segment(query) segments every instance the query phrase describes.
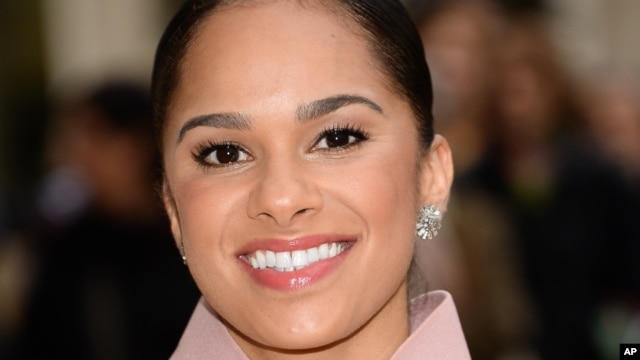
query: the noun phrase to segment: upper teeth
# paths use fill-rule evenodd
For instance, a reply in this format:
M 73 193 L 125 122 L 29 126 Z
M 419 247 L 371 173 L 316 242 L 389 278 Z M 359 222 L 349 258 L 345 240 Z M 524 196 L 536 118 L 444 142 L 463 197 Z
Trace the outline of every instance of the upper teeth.
M 300 250 L 280 252 L 276 252 L 268 250 L 259 250 L 252 254 L 244 255 L 245 258 L 254 269 L 263 269 L 270 268 L 280 272 L 299 270 L 320 260 L 331 258 L 336 256 L 344 251 L 347 246 L 345 242 L 335 242 L 331 243 L 325 243 L 319 246 L 310 248 L 305 250 Z

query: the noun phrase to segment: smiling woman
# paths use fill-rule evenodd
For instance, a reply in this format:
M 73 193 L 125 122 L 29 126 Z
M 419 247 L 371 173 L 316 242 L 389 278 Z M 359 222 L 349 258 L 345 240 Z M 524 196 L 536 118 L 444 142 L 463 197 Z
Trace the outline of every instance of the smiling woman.
M 168 27 L 157 51 L 153 80 L 155 112 L 164 165 L 163 196 L 175 240 L 203 296 L 173 358 L 276 359 L 469 359 L 468 353 L 450 295 L 433 291 L 409 302 L 407 278 L 413 255 L 418 217 L 420 238 L 433 237 L 439 226 L 439 212 L 445 210 L 452 178 L 450 151 L 445 139 L 432 133 L 430 80 L 419 37 L 403 7 L 396 0 L 333 0 L 187 1 Z

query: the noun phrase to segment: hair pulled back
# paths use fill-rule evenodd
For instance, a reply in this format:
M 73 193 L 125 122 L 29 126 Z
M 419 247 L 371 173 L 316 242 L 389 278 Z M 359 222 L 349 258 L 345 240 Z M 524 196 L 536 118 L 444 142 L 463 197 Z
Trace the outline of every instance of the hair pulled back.
M 424 53 L 422 42 L 409 14 L 401 3 L 397 0 L 308 0 L 319 4 L 359 26 L 374 58 L 378 63 L 379 68 L 392 87 L 410 106 L 416 118 L 421 143 L 424 149 L 428 149 L 434 137 L 433 120 L 431 111 L 433 99 L 430 76 Z M 275 0 L 187 0 L 170 22 L 161 39 L 157 49 L 152 77 L 151 91 L 157 139 L 160 145 L 165 126 L 167 111 L 171 105 L 176 90 L 180 81 L 181 65 L 199 27 L 205 20 L 217 10 L 243 4 L 251 5 Z M 307 0 L 297 0 L 303 2 Z

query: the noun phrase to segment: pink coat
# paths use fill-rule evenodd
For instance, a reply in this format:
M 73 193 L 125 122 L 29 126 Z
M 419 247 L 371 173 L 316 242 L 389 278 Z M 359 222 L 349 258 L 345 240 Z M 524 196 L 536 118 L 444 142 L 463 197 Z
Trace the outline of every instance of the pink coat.
M 410 306 L 411 324 L 411 334 L 397 350 L 390 360 L 413 360 L 417 359 L 432 360 L 462 360 L 471 359 L 451 295 L 444 291 L 433 291 L 413 299 Z M 178 345 L 171 359 L 176 360 L 220 359 L 229 360 L 249 360 L 231 337 L 224 325 L 202 298 L 196 308 Z

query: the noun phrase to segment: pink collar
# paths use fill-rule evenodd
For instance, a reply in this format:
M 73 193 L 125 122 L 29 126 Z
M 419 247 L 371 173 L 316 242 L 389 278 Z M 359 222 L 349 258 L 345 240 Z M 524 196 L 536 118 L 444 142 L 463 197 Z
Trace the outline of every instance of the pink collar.
M 410 360 L 414 359 L 435 360 L 464 360 L 471 359 L 451 295 L 444 291 L 433 291 L 415 298 L 410 302 L 411 326 L 411 335 L 398 349 L 391 360 Z M 202 297 L 201 298 L 171 359 L 178 360 L 215 359 L 238 360 L 249 360 L 231 337 L 223 323 Z

